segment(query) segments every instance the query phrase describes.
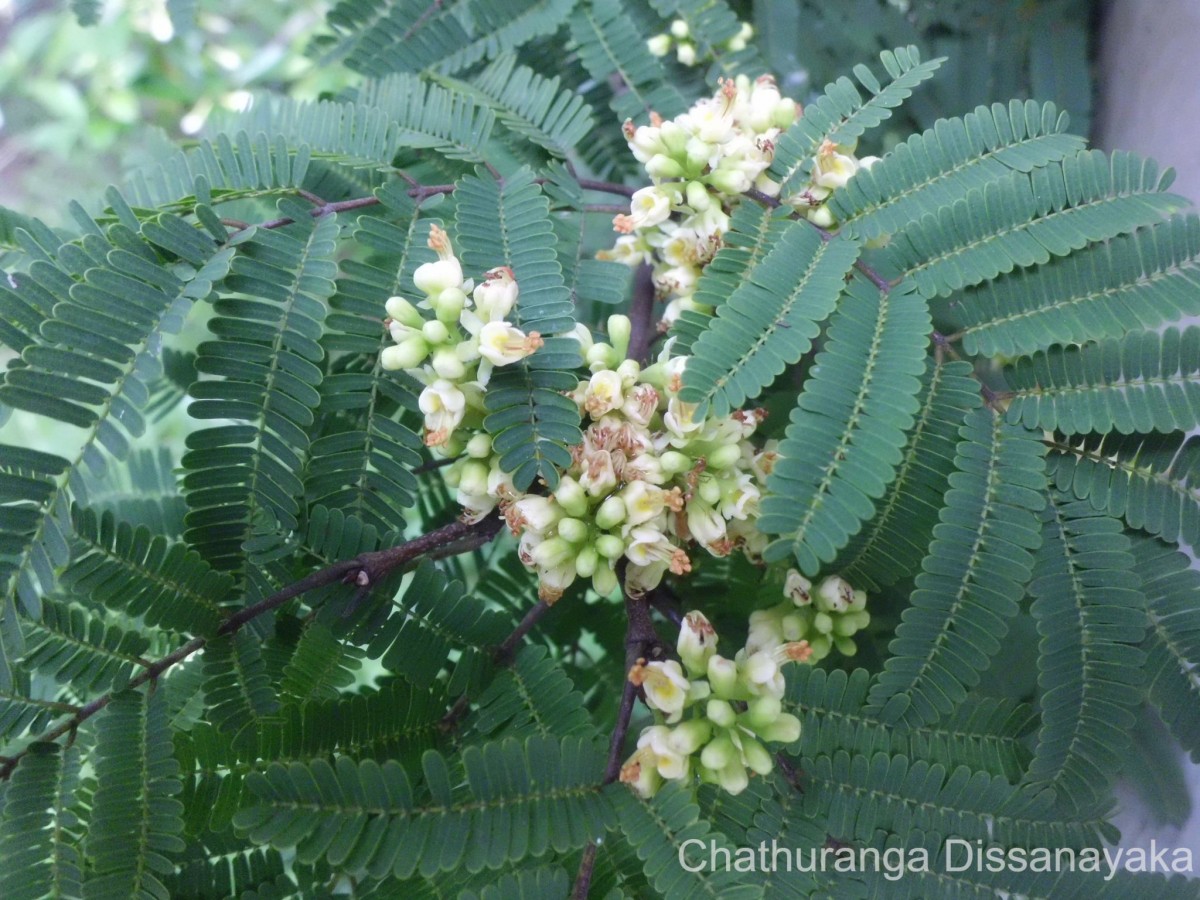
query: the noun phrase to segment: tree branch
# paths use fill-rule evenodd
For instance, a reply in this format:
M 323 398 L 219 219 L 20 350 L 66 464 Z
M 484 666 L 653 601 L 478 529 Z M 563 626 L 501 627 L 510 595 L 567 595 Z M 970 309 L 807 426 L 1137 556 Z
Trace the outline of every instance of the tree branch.
M 643 264 L 634 272 L 633 294 L 630 306 L 629 316 L 631 323 L 631 333 L 626 357 L 644 365 L 648 361 L 650 344 L 656 333 L 655 290 L 651 266 Z
M 619 778 L 624 745 L 629 729 L 634 703 L 638 693 L 637 687 L 628 677 L 629 672 L 640 661 L 659 659 L 666 655 L 667 650 L 658 637 L 651 617 L 649 595 L 634 597 L 624 592 L 627 621 L 625 644 L 625 679 L 616 723 L 610 739 L 609 753 L 602 785 L 612 784 Z M 596 859 L 597 845 L 591 841 L 584 851 L 571 895 L 572 900 L 587 900 Z M 619 573 L 623 584 L 625 561 L 621 560 Z
M 448 547 L 462 547 L 458 552 L 476 548 L 492 540 L 499 531 L 503 520 L 497 516 L 472 524 L 457 522 L 391 548 L 362 554 L 356 558 L 335 563 L 283 588 L 260 602 L 236 611 L 227 617 L 216 630 L 214 637 L 231 636 L 250 621 L 281 606 L 306 592 L 340 581 L 358 585 L 360 596 L 391 572 L 424 555 L 432 555 Z M 168 655 L 149 664 L 127 683 L 127 689 L 134 689 L 155 680 L 171 667 L 205 647 L 210 639 L 198 635 Z M 37 737 L 37 741 L 54 741 L 68 734 L 73 734 L 80 725 L 107 706 L 113 697 L 110 691 L 81 707 L 64 721 Z M 29 752 L 27 748 L 12 756 L 0 759 L 0 782 L 9 778 L 19 762 Z

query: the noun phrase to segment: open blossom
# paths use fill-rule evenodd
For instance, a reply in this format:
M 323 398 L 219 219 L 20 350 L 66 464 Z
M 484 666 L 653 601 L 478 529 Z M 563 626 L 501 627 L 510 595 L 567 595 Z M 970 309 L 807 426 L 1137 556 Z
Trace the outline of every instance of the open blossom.
M 681 716 L 688 697 L 690 682 L 677 661 L 657 661 L 635 666 L 629 673 L 629 680 L 643 688 L 647 704 L 652 708 L 664 713 L 668 722 L 677 721 Z
M 622 382 L 618 373 L 610 369 L 593 374 L 584 391 L 582 405 L 591 418 L 595 420 L 621 407 L 624 401 Z
M 453 253 L 449 238 L 445 231 L 434 224 L 430 231 L 429 246 L 438 253 L 438 260 L 420 266 L 413 272 L 413 280 L 418 289 L 431 296 L 435 296 L 449 288 L 461 288 L 464 283 L 461 265 Z
M 536 331 L 527 335 L 515 326 L 503 321 L 492 321 L 483 325 L 479 333 L 479 353 L 495 366 L 499 367 L 516 362 L 530 355 L 543 345 L 543 341 Z
M 838 152 L 838 146 L 827 138 L 821 145 L 814 161 L 814 182 L 817 186 L 829 189 L 837 189 L 843 187 L 856 172 L 859 165 L 853 156 Z
M 631 211 L 629 215 L 633 228 L 644 228 L 656 225 L 664 221 L 670 217 L 671 209 L 671 197 L 665 189 L 653 186 L 636 190 L 631 199 Z
M 447 380 L 439 379 L 426 387 L 419 396 L 418 405 L 425 418 L 426 437 L 424 442 L 429 446 L 434 447 L 443 445 L 448 441 L 455 428 L 463 421 L 465 415 L 466 397 L 460 389 Z
M 484 278 L 474 289 L 473 297 L 478 314 L 484 322 L 494 322 L 504 319 L 514 308 L 519 293 L 518 286 L 511 268 L 504 266 L 491 269 L 485 273 Z

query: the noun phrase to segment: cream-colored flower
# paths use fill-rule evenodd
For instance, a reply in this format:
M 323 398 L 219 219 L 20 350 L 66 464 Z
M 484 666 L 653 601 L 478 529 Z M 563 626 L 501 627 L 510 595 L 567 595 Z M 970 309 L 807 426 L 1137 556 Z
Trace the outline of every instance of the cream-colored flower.
M 527 335 L 515 326 L 503 321 L 492 321 L 483 325 L 479 333 L 479 353 L 495 366 L 499 367 L 514 363 L 529 356 L 545 343 L 537 332 L 532 332 Z
M 787 571 L 784 586 L 784 594 L 798 607 L 812 604 L 812 583 L 797 570 L 793 568 Z
M 465 394 L 455 385 L 443 379 L 438 379 L 424 389 L 418 399 L 419 408 L 423 414 L 426 432 L 425 444 L 432 447 L 441 446 L 447 442 L 455 429 L 461 424 L 465 416 L 466 402 Z
M 413 273 L 414 284 L 427 295 L 434 297 L 449 288 L 461 288 L 464 283 L 461 265 L 453 253 L 449 238 L 445 231 L 436 225 L 432 225 L 428 245 L 438 253 L 438 260 L 419 266 Z
M 677 651 L 685 666 L 692 672 L 702 677 L 707 671 L 708 660 L 715 653 L 718 639 L 715 630 L 707 618 L 701 612 L 693 610 L 684 617 L 677 642 Z
M 658 186 L 651 186 L 637 190 L 632 196 L 630 218 L 635 229 L 642 229 L 654 226 L 664 221 L 670 217 L 671 209 L 671 198 L 666 190 Z
M 594 373 L 587 384 L 583 397 L 583 408 L 594 421 L 609 413 L 620 408 L 624 401 L 620 374 L 611 369 Z
M 482 320 L 486 322 L 494 322 L 504 319 L 513 309 L 517 301 L 519 289 L 512 269 L 506 266 L 491 269 L 485 274 L 484 279 L 474 290 L 473 297 L 477 311 Z
M 832 575 L 823 579 L 817 589 L 817 608 L 826 612 L 842 613 L 849 609 L 854 599 L 854 590 L 845 580 L 838 576 Z
M 680 720 L 687 699 L 690 682 L 677 661 L 656 661 L 636 666 L 629 672 L 629 680 L 643 688 L 648 706 L 665 714 L 669 723 Z
M 637 566 L 650 566 L 656 563 L 666 566 L 673 574 L 682 575 L 691 571 L 691 563 L 686 554 L 682 549 L 671 543 L 667 536 L 657 529 L 649 526 L 641 526 L 630 529 L 625 551 L 626 557 Z
M 827 138 L 821 145 L 814 160 L 813 183 L 817 186 L 833 190 L 843 187 L 857 171 L 859 165 L 853 156 L 838 152 L 838 146 Z

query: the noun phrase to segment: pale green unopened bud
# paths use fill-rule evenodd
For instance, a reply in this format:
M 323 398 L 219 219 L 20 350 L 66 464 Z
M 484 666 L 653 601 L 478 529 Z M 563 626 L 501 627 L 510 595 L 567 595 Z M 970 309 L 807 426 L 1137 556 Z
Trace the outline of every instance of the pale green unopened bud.
M 837 617 L 834 623 L 832 633 L 836 640 L 837 637 L 848 637 L 856 633 L 858 630 L 856 617 L 852 614 L 848 614 Z
M 682 177 L 685 172 L 683 165 L 672 157 L 662 153 L 652 155 L 645 165 L 646 172 L 651 178 L 660 179 L 670 179 Z
M 557 502 L 570 517 L 582 517 L 588 512 L 588 497 L 585 490 L 577 481 L 568 477 L 562 477 L 553 495 Z
M 652 55 L 658 57 L 665 56 L 669 51 L 671 44 L 671 35 L 665 33 L 656 35 L 647 40 L 647 48 Z
M 697 491 L 701 499 L 710 505 L 715 506 L 719 504 L 721 500 L 721 487 L 715 478 L 702 476 L 699 483 Z
M 742 756 L 747 766 L 756 773 L 765 776 L 773 770 L 773 757 L 757 739 L 744 735 L 741 737 L 742 747 Z
M 808 639 L 810 647 L 812 651 L 810 661 L 814 663 L 828 656 L 832 648 L 832 639 L 826 634 L 812 634 Z
M 834 638 L 834 645 L 841 654 L 848 657 L 856 655 L 857 650 L 857 644 L 852 638 L 839 636 Z
M 813 626 L 817 632 L 823 635 L 827 635 L 832 632 L 834 624 L 832 617 L 828 613 L 822 612 L 818 612 L 814 617 L 813 622 Z
M 450 334 L 446 325 L 440 321 L 434 320 L 423 323 L 422 332 L 425 339 L 429 344 L 434 345 L 442 344 L 449 340 Z
M 405 298 L 398 296 L 393 296 L 388 299 L 385 306 L 388 315 L 393 319 L 407 326 L 420 329 L 424 323 L 424 319 L 419 311 Z
M 709 659 L 707 667 L 708 677 L 716 695 L 728 698 L 736 696 L 741 690 L 738 680 L 738 670 L 736 664 L 731 660 L 715 655 Z
M 598 364 L 608 365 L 612 352 L 612 348 L 609 344 L 601 342 L 595 342 L 587 351 L 585 355 L 585 359 L 589 367 L 593 367 Z
M 398 344 L 386 347 L 381 351 L 380 364 L 385 370 L 398 370 L 415 368 L 421 364 L 428 355 L 429 349 L 425 341 L 418 336 Z
M 797 641 L 805 637 L 809 629 L 809 623 L 805 615 L 801 612 L 790 612 L 782 616 L 780 622 L 782 635 L 788 641 Z
M 688 37 L 690 33 L 689 27 L 686 21 L 682 19 L 674 19 L 670 25 L 670 32 L 674 37 L 682 39 Z
M 782 703 L 780 699 L 770 696 L 758 696 L 749 701 L 747 711 L 744 717 L 745 724 L 756 732 L 774 722 L 782 712 Z
M 612 560 L 618 559 L 624 553 L 625 547 L 625 543 L 623 539 L 616 535 L 608 534 L 599 536 L 595 541 L 594 545 L 598 553 L 605 558 Z
M 750 185 L 749 179 L 745 172 L 739 169 L 725 168 L 719 168 L 710 173 L 707 178 L 710 185 L 723 194 L 738 194 L 746 190 Z
M 738 752 L 727 733 L 722 732 L 708 743 L 701 752 L 701 763 L 706 766 L 715 770 L 720 770 L 727 766 L 730 762 L 736 760 L 740 762 Z
M 706 463 L 708 469 L 723 470 L 737 463 L 742 457 L 742 447 L 737 443 L 730 443 L 722 446 L 707 456 Z
M 483 432 L 480 432 L 472 437 L 467 443 L 466 448 L 467 455 L 473 458 L 480 459 L 485 459 L 491 455 L 491 436 Z
M 624 358 L 627 351 L 632 329 L 631 321 L 628 316 L 617 314 L 609 316 L 607 323 L 609 340 L 619 360 Z
M 588 525 L 584 522 L 577 518 L 564 518 L 558 524 L 558 534 L 565 540 L 573 544 L 581 544 L 587 539 L 589 531 Z
M 849 605 L 849 609 L 856 612 L 865 610 L 867 601 L 867 595 L 865 591 L 861 590 L 854 590 L 851 601 Z
M 487 495 L 489 468 L 483 463 L 472 460 L 463 465 L 459 474 L 459 486 L 464 493 L 476 495 Z
M 672 475 L 687 471 L 692 468 L 693 462 L 691 458 L 680 452 L 672 450 L 668 450 L 661 455 L 660 462 L 662 468 L 665 474 Z
M 736 795 L 744 791 L 750 782 L 745 767 L 738 761 L 733 761 L 718 773 L 718 782 L 723 790 L 732 795 Z
M 703 719 L 693 719 L 679 725 L 673 729 L 667 740 L 669 746 L 677 752 L 683 755 L 691 755 L 701 748 L 709 739 L 712 733 L 711 723 Z
M 708 700 L 705 709 L 706 718 L 719 727 L 730 728 L 736 724 L 737 715 L 732 706 L 727 700 L 714 698 Z
M 466 372 L 465 365 L 454 349 L 449 347 L 441 347 L 434 354 L 432 360 L 433 369 L 439 377 L 454 381 L 462 378 Z
M 788 713 L 783 713 L 773 722 L 758 730 L 758 737 L 765 742 L 790 744 L 799 739 L 801 734 L 801 721 L 795 716 Z
M 553 537 L 542 542 L 532 549 L 531 555 L 535 563 L 542 568 L 551 569 L 563 564 L 575 556 L 575 550 L 570 543 L 561 538 Z
M 614 569 L 608 564 L 600 563 L 592 577 L 593 588 L 601 597 L 607 597 L 613 594 L 618 588 L 618 580 Z
M 833 227 L 835 220 L 827 205 L 822 205 L 808 211 L 807 216 L 808 220 L 819 227 L 828 229 Z
M 448 325 L 458 321 L 466 302 L 466 294 L 459 287 L 452 287 L 442 291 L 433 302 L 435 314 L 438 320 Z
M 702 183 L 698 181 L 692 181 L 687 184 L 686 193 L 687 204 L 696 212 L 702 212 L 706 210 L 711 206 L 712 202 L 710 195 L 706 186 Z
M 582 578 L 590 578 L 595 574 L 599 563 L 599 555 L 593 546 L 587 546 L 580 550 L 575 561 L 575 567 L 578 576 Z
M 594 520 L 598 528 L 602 530 L 609 530 L 622 522 L 626 514 L 625 504 L 620 497 L 614 495 L 605 499 L 595 512 Z

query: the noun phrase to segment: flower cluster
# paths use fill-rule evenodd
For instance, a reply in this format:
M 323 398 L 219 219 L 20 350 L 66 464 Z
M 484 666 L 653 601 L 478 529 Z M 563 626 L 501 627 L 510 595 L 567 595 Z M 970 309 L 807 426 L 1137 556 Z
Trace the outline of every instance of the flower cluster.
M 669 121 L 653 115 L 650 125 L 636 127 L 628 120 L 623 129 L 632 153 L 643 165 L 653 184 L 633 194 L 630 213 L 615 216 L 614 227 L 620 234 L 613 247 L 599 256 L 634 266 L 650 262 L 658 295 L 667 302 L 662 325 L 667 328 L 685 309 L 711 314 L 712 309 L 696 303 L 693 296 L 701 272 L 721 246 L 729 225 L 731 210 L 751 188 L 771 197 L 779 197 L 781 187 L 767 175 L 779 135 L 801 115 L 800 104 L 782 96 L 770 75 L 753 80 L 742 76 L 723 81 L 714 96 L 700 99 L 691 109 Z M 812 161 L 810 180 L 801 190 L 780 199 L 823 228 L 835 224 L 826 202 L 833 191 L 843 186 L 859 169 L 871 166 L 875 158 L 856 159 L 852 149 L 825 141 Z
M 586 423 L 581 443 L 572 448 L 572 462 L 550 497 L 531 495 L 508 501 L 498 497 L 511 530 L 520 537 L 519 557 L 538 572 L 541 598 L 554 601 L 577 578 L 591 578 L 596 591 L 608 595 L 616 586 L 615 564 L 623 557 L 627 562 L 625 588 L 635 595 L 657 586 L 666 573 L 685 574 L 693 567 L 687 549 L 694 543 L 713 556 L 725 556 L 736 548 L 755 556 L 766 542 L 754 526 L 764 478 L 774 459 L 774 450 L 757 451 L 748 440 L 764 417 L 762 410 L 738 411 L 727 417 L 695 418 L 695 407 L 678 399 L 686 357 L 666 358 L 643 370 L 635 361 L 623 360 L 612 369 L 613 360 L 622 356 L 630 325 L 624 316 L 610 318 L 610 336 L 617 335 L 617 345 L 595 342 L 583 332 L 578 335 L 593 373 L 572 394 Z
M 438 253 L 438 260 L 420 265 L 412 275 L 415 285 L 426 297 L 415 305 L 397 295 L 386 302 L 389 329 L 395 344 L 384 349 L 379 363 L 387 370 L 404 369 L 425 384 L 418 403 L 424 417 L 426 445 L 450 454 L 462 452 L 473 433 L 479 431 L 484 410 L 481 396 L 494 368 L 512 364 L 532 354 L 544 343 L 537 332 L 526 334 L 504 319 L 517 303 L 518 287 L 511 269 L 504 267 L 489 270 L 478 285 L 464 278 L 460 261 L 454 256 L 447 233 L 434 224 L 430 231 L 429 246 Z M 490 444 L 475 449 L 484 456 L 490 454 Z M 433 318 L 427 318 L 421 310 L 433 311 Z
M 831 575 L 821 580 L 814 591 L 813 584 L 795 569 L 789 569 L 784 584 L 785 600 L 773 607 L 750 613 L 747 653 L 769 651 L 790 642 L 805 640 L 811 649 L 813 663 L 825 658 L 835 646 L 842 655 L 851 656 L 858 650 L 852 636 L 870 624 L 870 614 L 866 610 L 867 594 L 863 591 L 854 589 L 841 576 Z
M 782 668 L 790 662 L 810 662 L 813 651 L 806 641 L 785 642 L 770 648 L 743 648 L 732 660 L 717 654 L 717 636 L 710 622 L 699 612 L 692 611 L 684 619 L 676 646 L 681 662 L 639 662 L 627 676 L 643 690 L 646 702 L 655 715 L 656 723 L 642 730 L 635 752 L 620 770 L 620 780 L 645 797 L 652 796 L 666 779 L 680 781 L 698 778 L 736 795 L 745 789 L 752 774 L 767 775 L 773 768 L 773 757 L 766 744 L 790 743 L 800 738 L 801 724 L 797 717 L 781 710 L 785 686 Z
M 682 19 L 676 19 L 671 22 L 668 31 L 650 38 L 647 42 L 648 49 L 656 57 L 666 56 L 671 50 L 675 50 L 677 62 L 685 66 L 692 66 L 701 61 L 696 44 L 686 21 Z M 721 49 L 727 52 L 734 53 L 744 50 L 753 34 L 753 27 L 748 23 L 742 23 L 739 32 L 721 45 Z

